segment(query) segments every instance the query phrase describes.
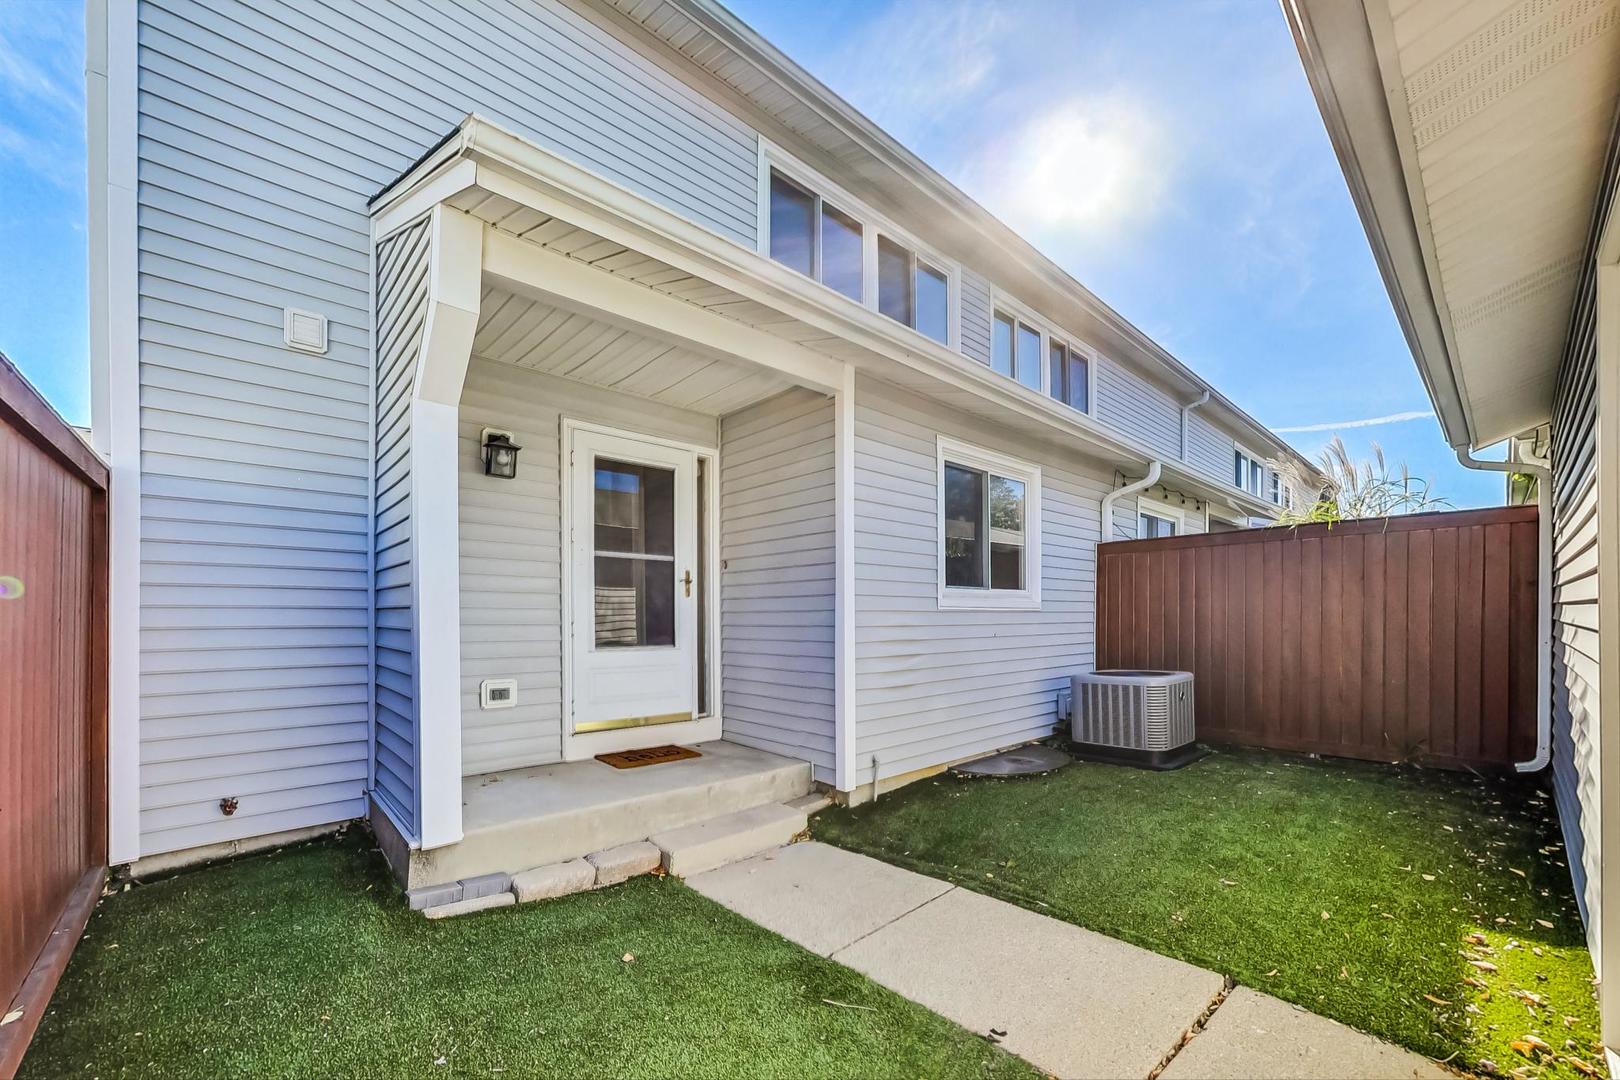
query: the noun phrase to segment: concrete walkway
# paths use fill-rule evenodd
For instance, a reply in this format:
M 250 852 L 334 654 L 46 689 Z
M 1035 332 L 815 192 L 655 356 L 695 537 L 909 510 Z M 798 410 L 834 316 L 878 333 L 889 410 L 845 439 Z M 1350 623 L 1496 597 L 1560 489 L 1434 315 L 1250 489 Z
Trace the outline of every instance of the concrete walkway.
M 1326 1080 L 1443 1078 L 1449 1075 L 1428 1060 L 1244 987 L 1226 993 L 1223 976 L 843 849 L 807 841 L 687 879 L 692 888 L 807 949 L 841 962 L 1059 1077 L 1146 1077 L 1162 1066 L 1165 1080 L 1200 1078 L 1322 1078 Z M 1187 1041 L 1184 1034 L 1205 1016 L 1208 1023 Z

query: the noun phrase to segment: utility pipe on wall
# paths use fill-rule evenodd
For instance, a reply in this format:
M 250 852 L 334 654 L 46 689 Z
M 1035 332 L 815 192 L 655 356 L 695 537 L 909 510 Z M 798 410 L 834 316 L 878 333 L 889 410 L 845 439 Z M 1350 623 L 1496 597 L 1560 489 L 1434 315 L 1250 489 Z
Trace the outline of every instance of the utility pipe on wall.
M 1148 472 L 1144 478 L 1108 492 L 1101 501 L 1101 514 L 1099 543 L 1111 540 L 1114 532 L 1113 505 L 1119 497 L 1136 493 L 1148 489 L 1158 482 L 1163 464 L 1155 459 L 1149 464 Z
M 1535 756 L 1527 761 L 1514 763 L 1519 772 L 1534 772 L 1546 767 L 1550 759 L 1552 692 L 1552 654 L 1553 537 L 1551 473 L 1547 464 L 1530 461 L 1491 461 L 1474 458 L 1465 446 L 1456 449 L 1459 462 L 1470 469 L 1511 473 L 1527 473 L 1537 478 L 1538 532 L 1538 581 L 1537 624 L 1538 659 L 1537 678 L 1537 746 Z

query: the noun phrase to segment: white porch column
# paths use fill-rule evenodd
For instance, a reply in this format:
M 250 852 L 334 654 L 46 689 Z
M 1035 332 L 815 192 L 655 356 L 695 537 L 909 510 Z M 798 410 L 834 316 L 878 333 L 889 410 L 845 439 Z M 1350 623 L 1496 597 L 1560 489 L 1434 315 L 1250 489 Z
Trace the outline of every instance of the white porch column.
M 410 407 L 413 593 L 417 667 L 416 678 L 419 826 L 421 848 L 428 849 L 457 842 L 462 838 L 458 495 L 458 408 L 479 316 L 484 224 L 468 215 L 440 204 L 431 211 L 427 312 Z
M 855 620 L 855 396 L 856 374 L 853 365 L 844 364 L 839 391 L 835 395 L 835 519 L 836 535 L 835 558 L 835 787 L 841 791 L 852 791 L 855 785 L 856 705 Z

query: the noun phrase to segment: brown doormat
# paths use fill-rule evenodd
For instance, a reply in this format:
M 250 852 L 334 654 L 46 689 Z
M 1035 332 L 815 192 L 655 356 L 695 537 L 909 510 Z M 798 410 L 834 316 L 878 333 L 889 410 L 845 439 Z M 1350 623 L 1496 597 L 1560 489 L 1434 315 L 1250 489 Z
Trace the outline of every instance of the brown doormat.
M 595 756 L 597 760 L 618 769 L 629 769 L 693 758 L 697 758 L 702 756 L 699 752 L 685 747 L 669 745 L 621 752 L 600 754 Z

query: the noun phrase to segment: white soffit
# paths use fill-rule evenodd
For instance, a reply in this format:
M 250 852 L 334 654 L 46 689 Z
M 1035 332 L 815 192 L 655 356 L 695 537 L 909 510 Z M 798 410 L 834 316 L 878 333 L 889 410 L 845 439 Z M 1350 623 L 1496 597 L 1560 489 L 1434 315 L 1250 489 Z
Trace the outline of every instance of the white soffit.
M 1533 427 L 1550 416 L 1560 361 L 1620 87 L 1620 0 L 1367 0 L 1367 14 L 1425 258 L 1474 445 L 1484 445 Z

